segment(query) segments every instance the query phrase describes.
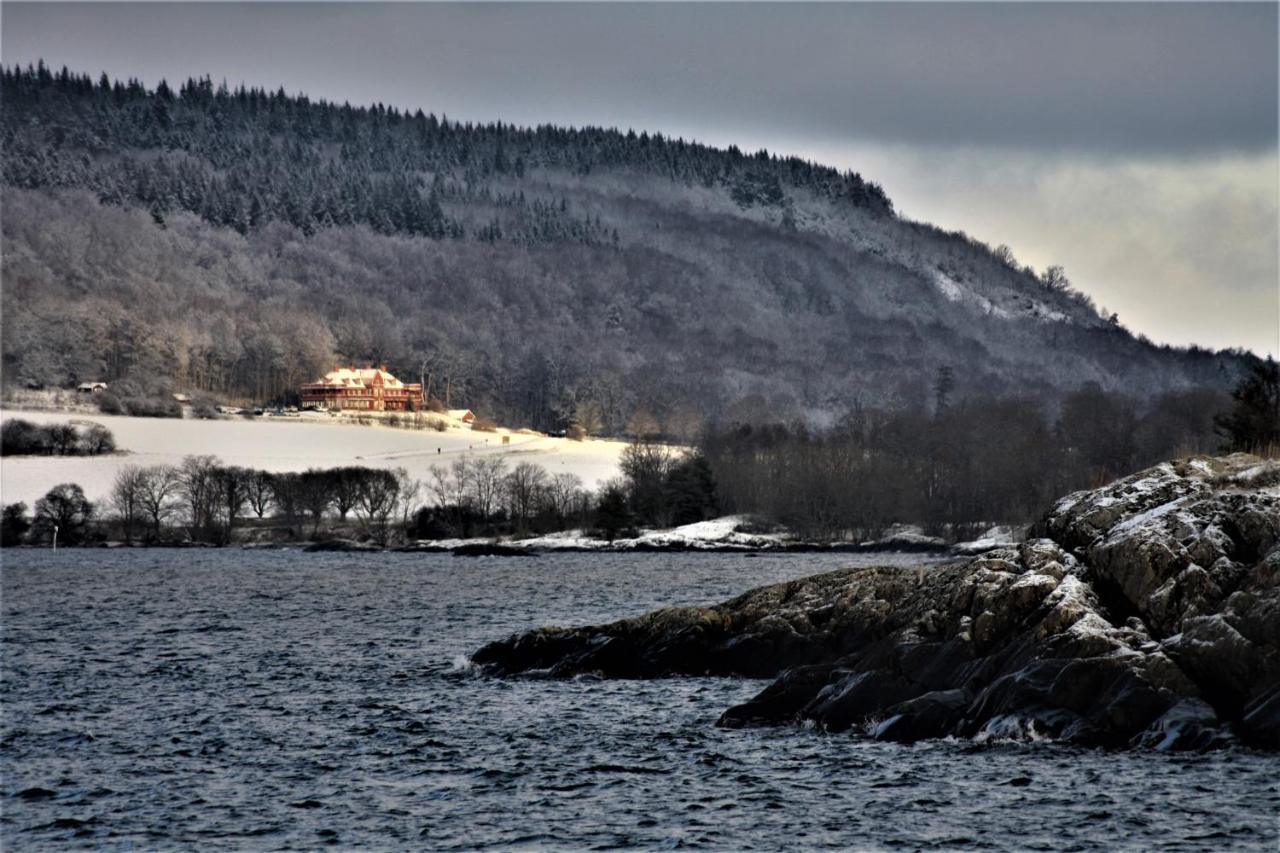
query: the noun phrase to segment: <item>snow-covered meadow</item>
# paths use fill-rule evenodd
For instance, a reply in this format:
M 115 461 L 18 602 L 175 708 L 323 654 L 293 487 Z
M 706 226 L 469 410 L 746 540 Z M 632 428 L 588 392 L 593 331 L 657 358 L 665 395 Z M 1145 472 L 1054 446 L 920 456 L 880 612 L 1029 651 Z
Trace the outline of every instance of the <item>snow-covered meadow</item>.
M 52 486 L 66 482 L 80 483 L 90 500 L 105 498 L 117 471 L 127 465 L 177 464 L 187 455 L 209 454 L 229 464 L 280 472 L 351 465 L 386 468 L 404 467 L 412 477 L 426 481 L 432 466 L 446 464 L 462 455 L 502 455 L 511 466 L 527 460 L 543 466 L 550 474 L 569 472 L 578 475 L 589 489 L 619 474 L 618 461 L 625 442 L 601 440 L 576 441 L 518 432 L 475 432 L 457 425 L 444 432 L 342 423 L 326 417 L 201 420 L 158 419 L 51 412 L 5 411 L 0 413 L 0 420 L 19 418 L 38 423 L 67 422 L 102 424 L 114 434 L 120 453 L 95 457 L 16 457 L 0 459 L 0 498 L 5 504 L 23 500 L 30 506 Z

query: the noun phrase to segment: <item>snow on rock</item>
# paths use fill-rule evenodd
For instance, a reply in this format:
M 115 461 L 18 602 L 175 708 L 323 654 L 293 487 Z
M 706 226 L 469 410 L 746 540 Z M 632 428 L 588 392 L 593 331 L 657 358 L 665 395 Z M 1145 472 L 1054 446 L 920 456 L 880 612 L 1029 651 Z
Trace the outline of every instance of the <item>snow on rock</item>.
M 877 539 L 866 541 L 860 544 L 865 547 L 891 549 L 896 547 L 941 548 L 946 547 L 946 540 L 940 537 L 927 535 L 919 525 L 909 524 L 896 524 L 889 527 L 883 536 Z
M 663 530 L 647 530 L 632 538 L 609 540 L 591 537 L 581 530 L 564 531 L 531 538 L 512 540 L 509 544 L 515 547 L 537 550 L 622 550 L 651 549 L 768 550 L 791 542 L 792 538 L 786 533 L 745 533 L 741 528 L 755 524 L 750 518 L 743 516 L 727 516 Z
M 1110 529 L 1108 536 L 1122 535 L 1137 528 L 1156 520 L 1175 510 L 1186 503 L 1190 496 L 1185 494 L 1173 500 L 1127 518 Z
M 605 625 L 542 629 L 490 644 L 477 652 L 474 661 L 496 676 L 537 670 L 558 678 L 590 673 L 609 678 L 730 675 L 776 679 L 752 699 L 725 711 L 718 724 L 728 727 L 802 723 L 829 732 L 853 730 L 878 739 L 909 741 L 939 737 L 1033 740 L 1047 738 L 1086 746 L 1206 749 L 1240 742 L 1280 751 L 1280 500 L 1232 477 L 1260 463 L 1242 456 L 1162 465 L 1061 503 L 1031 531 L 1036 538 L 973 558 L 908 569 L 883 565 L 842 570 L 755 589 L 716 606 L 671 608 Z M 723 541 L 735 533 L 731 519 L 688 529 L 683 541 Z
M 679 547 L 697 548 L 712 546 L 722 548 L 727 546 L 748 549 L 773 548 L 791 539 L 786 534 L 760 534 L 740 532 L 739 528 L 749 525 L 752 519 L 742 516 L 729 516 L 716 519 L 694 523 L 664 531 L 649 531 L 633 540 L 625 540 L 619 544 L 623 547 Z
M 974 555 L 997 549 L 1014 547 L 1024 538 L 1025 530 L 1022 526 L 996 526 L 990 528 L 975 540 L 957 543 L 952 549 L 956 553 L 964 555 Z
M 590 537 L 581 529 L 555 532 L 536 537 L 513 540 L 509 544 L 514 546 L 543 551 L 568 550 L 603 550 L 608 548 L 610 544 L 607 540 Z

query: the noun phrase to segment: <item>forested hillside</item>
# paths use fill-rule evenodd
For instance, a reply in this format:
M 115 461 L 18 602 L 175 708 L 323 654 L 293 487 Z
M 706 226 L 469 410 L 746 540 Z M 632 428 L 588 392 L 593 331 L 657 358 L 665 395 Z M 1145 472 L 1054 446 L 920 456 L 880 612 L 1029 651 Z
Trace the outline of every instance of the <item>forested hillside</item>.
M 760 415 L 827 423 L 860 406 L 917 407 L 935 399 L 938 376 L 947 376 L 955 397 L 975 392 L 1053 397 L 1088 383 L 1141 395 L 1195 386 L 1228 387 L 1246 360 L 1238 354 L 1171 349 L 1136 339 L 1073 288 L 1059 267 L 1039 273 L 1019 265 L 1009 251 L 897 217 L 882 188 L 862 177 L 799 160 L 616 130 L 469 124 L 379 106 L 357 107 L 191 79 L 176 90 L 39 68 L 3 71 L 3 363 L 5 384 L 124 381 L 148 392 L 175 390 L 260 401 L 289 391 L 337 362 L 383 362 L 406 378 L 427 377 L 433 394 L 516 423 L 551 429 L 576 418 L 595 431 L 618 432 L 640 411 L 677 436 L 705 417 Z

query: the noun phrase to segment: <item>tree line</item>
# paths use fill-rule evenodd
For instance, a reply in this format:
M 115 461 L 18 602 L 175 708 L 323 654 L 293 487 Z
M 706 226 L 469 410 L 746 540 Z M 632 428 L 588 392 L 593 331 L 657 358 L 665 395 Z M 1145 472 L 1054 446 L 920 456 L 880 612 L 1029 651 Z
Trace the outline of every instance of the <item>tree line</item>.
M 50 542 L 56 526 L 60 542 L 70 545 L 116 538 L 128 544 L 154 545 L 185 541 L 217 545 L 231 544 L 236 528 L 265 522 L 284 527 L 288 539 L 304 539 L 316 536 L 326 517 L 353 528 L 363 537 L 385 546 L 416 505 L 418 486 L 401 468 L 392 470 L 352 467 L 279 473 L 222 464 L 215 456 L 191 455 L 177 465 L 125 466 L 117 472 L 108 494 L 99 504 L 89 500 L 77 483 L 58 484 L 35 503 L 33 519 L 27 520 L 25 504 L 10 504 L 4 509 L 5 543 L 12 546 L 28 539 L 38 542 Z
M 579 476 L 564 472 L 551 475 L 539 465 L 523 461 L 509 469 L 503 457 L 460 457 L 448 466 L 433 466 L 426 488 L 434 503 L 417 512 L 413 529 L 419 538 L 432 539 L 504 534 L 516 535 L 541 534 L 571 529 L 590 530 L 607 539 L 633 534 L 640 527 L 670 527 L 713 518 L 718 511 L 715 486 L 705 459 L 699 454 L 641 437 L 629 444 L 620 457 L 620 476 L 605 483 L 595 492 L 585 489 Z
M 832 429 L 819 431 L 781 423 L 739 423 L 708 432 L 700 444 L 724 511 L 760 515 L 810 539 L 874 539 L 892 524 L 905 521 L 923 524 L 929 532 L 957 539 L 969 538 L 992 524 L 1033 522 L 1063 494 L 1097 486 L 1158 462 L 1195 453 L 1241 451 L 1274 455 L 1280 451 L 1280 374 L 1274 361 L 1258 362 L 1230 396 L 1206 390 L 1167 392 L 1147 400 L 1090 386 L 1066 395 L 1056 409 L 1039 400 L 1022 397 L 974 397 L 950 400 L 951 379 L 943 372 L 936 381 L 934 407 L 905 410 L 857 409 Z
M 571 529 L 589 530 L 611 539 L 642 524 L 662 526 L 704 519 L 715 513 L 714 489 L 703 460 L 683 451 L 639 441 L 624 453 L 623 475 L 593 493 L 577 475 L 563 472 L 552 475 L 535 463 L 522 462 L 510 467 L 501 456 L 462 456 L 446 466 L 434 466 L 426 483 L 414 480 L 402 469 L 380 469 L 357 466 L 279 473 L 223 464 L 213 456 L 187 456 L 180 465 L 127 466 L 119 470 L 104 500 L 91 502 L 77 483 L 59 484 L 36 502 L 32 518 L 22 502 L 4 507 L 3 544 L 50 543 L 56 528 L 60 544 L 73 545 L 116 539 L 127 544 L 161 545 L 187 541 L 215 545 L 235 543 L 237 528 L 271 528 L 273 537 L 299 542 L 335 536 L 356 537 L 382 547 L 416 539 L 538 534 Z
M 116 446 L 113 434 L 104 426 L 94 423 L 85 424 L 63 423 L 38 424 L 22 419 L 14 418 L 6 420 L 0 428 L 0 456 L 38 455 L 59 456 L 101 455 L 115 452 Z
M 241 86 L 234 90 L 205 78 L 187 80 L 174 91 L 165 80 L 150 90 L 137 81 L 51 70 L 43 64 L 1 69 L 0 95 L 3 99 L 4 179 L 15 187 L 86 187 L 110 203 L 139 202 L 159 220 L 180 209 L 243 233 L 273 221 L 287 222 L 309 234 L 321 228 L 362 223 L 382 233 L 411 234 L 435 239 L 463 237 L 468 228 L 444 208 L 451 199 L 477 197 L 496 180 L 521 180 L 535 168 L 557 168 L 585 175 L 598 168 L 641 170 L 693 186 L 726 186 L 741 206 L 782 204 L 782 186 L 803 187 L 837 201 L 888 215 L 893 207 L 881 188 L 851 171 L 843 172 L 798 158 L 713 148 L 679 139 L 599 128 L 519 127 L 505 123 L 473 124 L 382 105 L 355 107 Z M 549 240 L 602 241 L 609 237 L 587 216 L 572 216 L 561 206 L 527 208 L 477 225 L 471 235 L 487 241 L 509 239 L 525 243 Z

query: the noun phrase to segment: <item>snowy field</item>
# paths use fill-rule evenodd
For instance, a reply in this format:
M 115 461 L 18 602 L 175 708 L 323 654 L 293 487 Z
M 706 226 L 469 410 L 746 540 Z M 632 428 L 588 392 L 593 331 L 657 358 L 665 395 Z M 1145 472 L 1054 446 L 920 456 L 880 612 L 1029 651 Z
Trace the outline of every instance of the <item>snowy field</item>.
M 116 472 L 125 465 L 178 464 L 186 454 L 213 454 L 225 463 L 277 472 L 354 465 L 406 469 L 411 476 L 426 482 L 431 466 L 446 464 L 465 454 L 504 457 L 510 466 L 526 460 L 541 465 L 551 474 L 566 472 L 577 474 L 590 489 L 619 474 L 618 461 L 625 442 L 599 440 L 578 441 L 502 431 L 496 433 L 474 432 L 460 425 L 443 432 L 345 424 L 324 416 L 219 420 L 160 419 L 5 410 L 0 419 L 20 418 L 38 423 L 67 422 L 102 424 L 112 432 L 122 453 L 96 457 L 20 457 L 0 459 L 0 496 L 5 504 L 23 500 L 29 507 L 52 486 L 66 482 L 79 483 L 92 501 L 105 498 Z M 509 445 L 502 445 L 503 436 L 509 436 Z

